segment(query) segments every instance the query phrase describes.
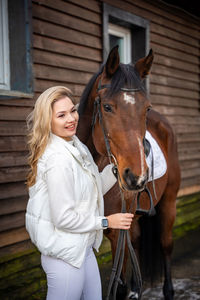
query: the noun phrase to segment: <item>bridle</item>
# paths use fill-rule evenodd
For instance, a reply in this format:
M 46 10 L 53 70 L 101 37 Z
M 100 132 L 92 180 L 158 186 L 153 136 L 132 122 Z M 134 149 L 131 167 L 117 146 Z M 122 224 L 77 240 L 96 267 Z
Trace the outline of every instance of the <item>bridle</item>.
M 118 180 L 119 185 L 122 190 L 126 190 L 123 185 L 118 170 L 118 165 L 117 160 L 113 154 L 112 154 L 109 140 L 107 131 L 104 124 L 103 125 L 103 120 L 101 108 L 101 99 L 99 93 L 99 91 L 106 88 L 110 88 L 112 86 L 109 84 L 101 85 L 101 80 L 100 78 L 98 85 L 97 92 L 98 94 L 94 102 L 94 107 L 92 121 L 92 132 L 94 129 L 94 127 L 98 116 L 99 122 L 99 123 L 101 127 L 108 156 L 109 161 L 110 163 L 114 163 L 113 172 L 116 177 Z M 147 187 L 145 187 L 145 188 L 142 192 L 146 192 L 149 197 L 150 201 L 150 209 L 148 210 L 144 210 L 140 208 L 140 204 L 139 203 L 141 192 L 140 192 L 138 193 L 137 202 L 137 207 L 136 214 L 141 215 L 146 215 L 151 216 L 155 215 L 155 211 L 151 194 Z M 146 157 L 148 156 L 151 150 L 151 145 L 148 140 L 144 137 L 143 142 L 144 150 Z M 155 189 L 154 176 L 154 165 L 153 152 L 151 152 L 152 154 L 152 178 L 153 190 L 155 198 L 156 200 L 157 198 Z M 140 88 L 121 88 L 120 90 L 124 92 L 136 92 L 140 91 Z
M 115 166 L 113 170 L 113 172 L 116 176 L 117 168 L 117 161 L 113 154 L 112 154 L 109 141 L 107 132 L 106 131 L 104 124 L 103 126 L 103 121 L 101 107 L 101 99 L 99 93 L 99 91 L 106 88 L 110 88 L 112 86 L 109 84 L 101 85 L 101 78 L 99 81 L 97 90 L 98 94 L 94 102 L 94 107 L 92 121 L 92 131 L 94 128 L 94 126 L 96 122 L 97 116 L 99 117 L 99 121 L 103 134 L 107 152 L 109 161 L 111 164 L 112 160 L 114 160 L 114 164 Z M 139 88 L 121 88 L 120 90 L 124 92 L 136 92 L 140 90 Z
M 142 281 L 140 269 L 135 252 L 132 245 L 129 231 L 120 229 L 118 238 L 116 251 L 113 265 L 109 283 L 107 293 L 106 300 L 109 300 L 111 291 L 113 287 L 113 300 L 117 299 L 116 298 L 116 294 L 118 285 L 121 281 L 120 277 L 124 260 L 125 248 L 126 240 L 130 256 L 134 277 L 136 284 L 136 293 L 139 300 L 141 298 L 142 288 Z M 102 131 L 107 152 L 109 161 L 111 163 L 115 163 L 112 170 L 118 181 L 119 188 L 121 197 L 121 203 L 122 205 L 121 212 L 124 213 L 126 212 L 126 205 L 123 192 L 124 188 L 118 170 L 118 166 L 117 161 L 115 157 L 112 153 L 108 136 L 106 129 L 103 123 L 103 120 L 101 108 L 101 99 L 99 93 L 100 90 L 112 87 L 109 84 L 101 85 L 101 78 L 98 84 L 97 92 L 98 94 L 94 102 L 94 108 L 92 120 L 92 129 L 93 131 L 98 116 L 99 121 Z M 147 187 L 143 190 L 148 194 L 150 201 L 150 210 L 144 210 L 140 208 L 140 198 L 141 192 L 135 194 L 134 198 L 131 205 L 130 212 L 131 212 L 137 195 L 137 205 L 136 214 L 146 214 L 150 216 L 155 214 L 155 211 L 152 198 L 149 190 Z M 145 138 L 143 143 L 146 156 L 150 151 L 151 145 Z M 136 92 L 140 90 L 140 88 L 121 88 L 120 90 L 124 92 Z M 153 165 L 152 166 L 152 173 L 153 171 Z M 153 159 L 151 163 L 153 164 Z M 153 179 L 153 172 L 152 177 Z

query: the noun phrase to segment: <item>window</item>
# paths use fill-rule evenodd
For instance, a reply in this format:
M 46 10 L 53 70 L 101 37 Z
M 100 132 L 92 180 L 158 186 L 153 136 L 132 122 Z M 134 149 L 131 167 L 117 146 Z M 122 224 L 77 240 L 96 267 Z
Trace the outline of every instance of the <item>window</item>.
M 110 50 L 112 46 L 118 43 L 120 50 L 120 57 L 123 57 L 124 63 L 134 63 L 140 58 L 148 54 L 149 48 L 149 21 L 126 11 L 117 8 L 104 3 L 103 6 L 103 47 L 104 51 L 103 56 L 105 62 Z
M 0 0 L 0 67 L 0 89 L 10 89 L 10 73 L 9 54 L 9 45 L 8 26 L 8 17 L 7 0 Z
M 31 23 L 32 18 L 31 13 L 31 0 L 0 0 L 0 75 L 0 97 L 33 97 L 33 81 L 32 66 L 31 47 L 32 49 L 31 40 L 31 36 L 32 32 Z
M 126 64 L 131 62 L 131 30 L 127 28 L 125 28 L 121 26 L 110 23 L 109 23 L 108 27 L 109 41 L 109 49 L 112 49 L 114 46 L 119 45 L 119 50 L 120 60 L 122 63 L 126 63 Z

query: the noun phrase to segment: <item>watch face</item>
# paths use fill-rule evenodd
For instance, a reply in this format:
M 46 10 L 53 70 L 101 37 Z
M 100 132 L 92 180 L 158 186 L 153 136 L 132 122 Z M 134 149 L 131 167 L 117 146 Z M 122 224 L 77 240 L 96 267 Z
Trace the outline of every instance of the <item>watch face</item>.
M 102 219 L 102 227 L 108 227 L 108 220 L 106 219 Z

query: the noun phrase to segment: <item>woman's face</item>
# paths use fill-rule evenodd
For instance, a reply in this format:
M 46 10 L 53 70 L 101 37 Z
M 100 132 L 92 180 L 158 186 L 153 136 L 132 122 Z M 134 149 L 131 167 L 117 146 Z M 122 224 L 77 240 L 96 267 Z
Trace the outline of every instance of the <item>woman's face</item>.
M 75 106 L 72 102 L 71 99 L 66 96 L 58 100 L 53 104 L 52 115 L 51 127 L 52 133 L 67 140 L 70 140 L 72 136 L 76 134 L 77 125 L 78 125 L 79 116 L 77 110 Z

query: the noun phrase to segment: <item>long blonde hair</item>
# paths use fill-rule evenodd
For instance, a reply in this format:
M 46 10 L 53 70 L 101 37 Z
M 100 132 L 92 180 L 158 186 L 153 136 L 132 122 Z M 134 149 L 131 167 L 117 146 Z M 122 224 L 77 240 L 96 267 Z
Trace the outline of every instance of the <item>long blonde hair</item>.
M 63 86 L 56 86 L 48 89 L 41 94 L 36 101 L 35 106 L 33 110 L 27 118 L 28 136 L 28 144 L 29 150 L 28 163 L 30 167 L 29 172 L 27 176 L 27 186 L 29 187 L 35 184 L 37 173 L 37 163 L 39 159 L 43 153 L 49 141 L 50 137 L 51 128 L 52 112 L 53 104 L 58 100 L 64 97 L 70 98 L 75 105 L 75 103 L 73 99 L 71 90 Z

